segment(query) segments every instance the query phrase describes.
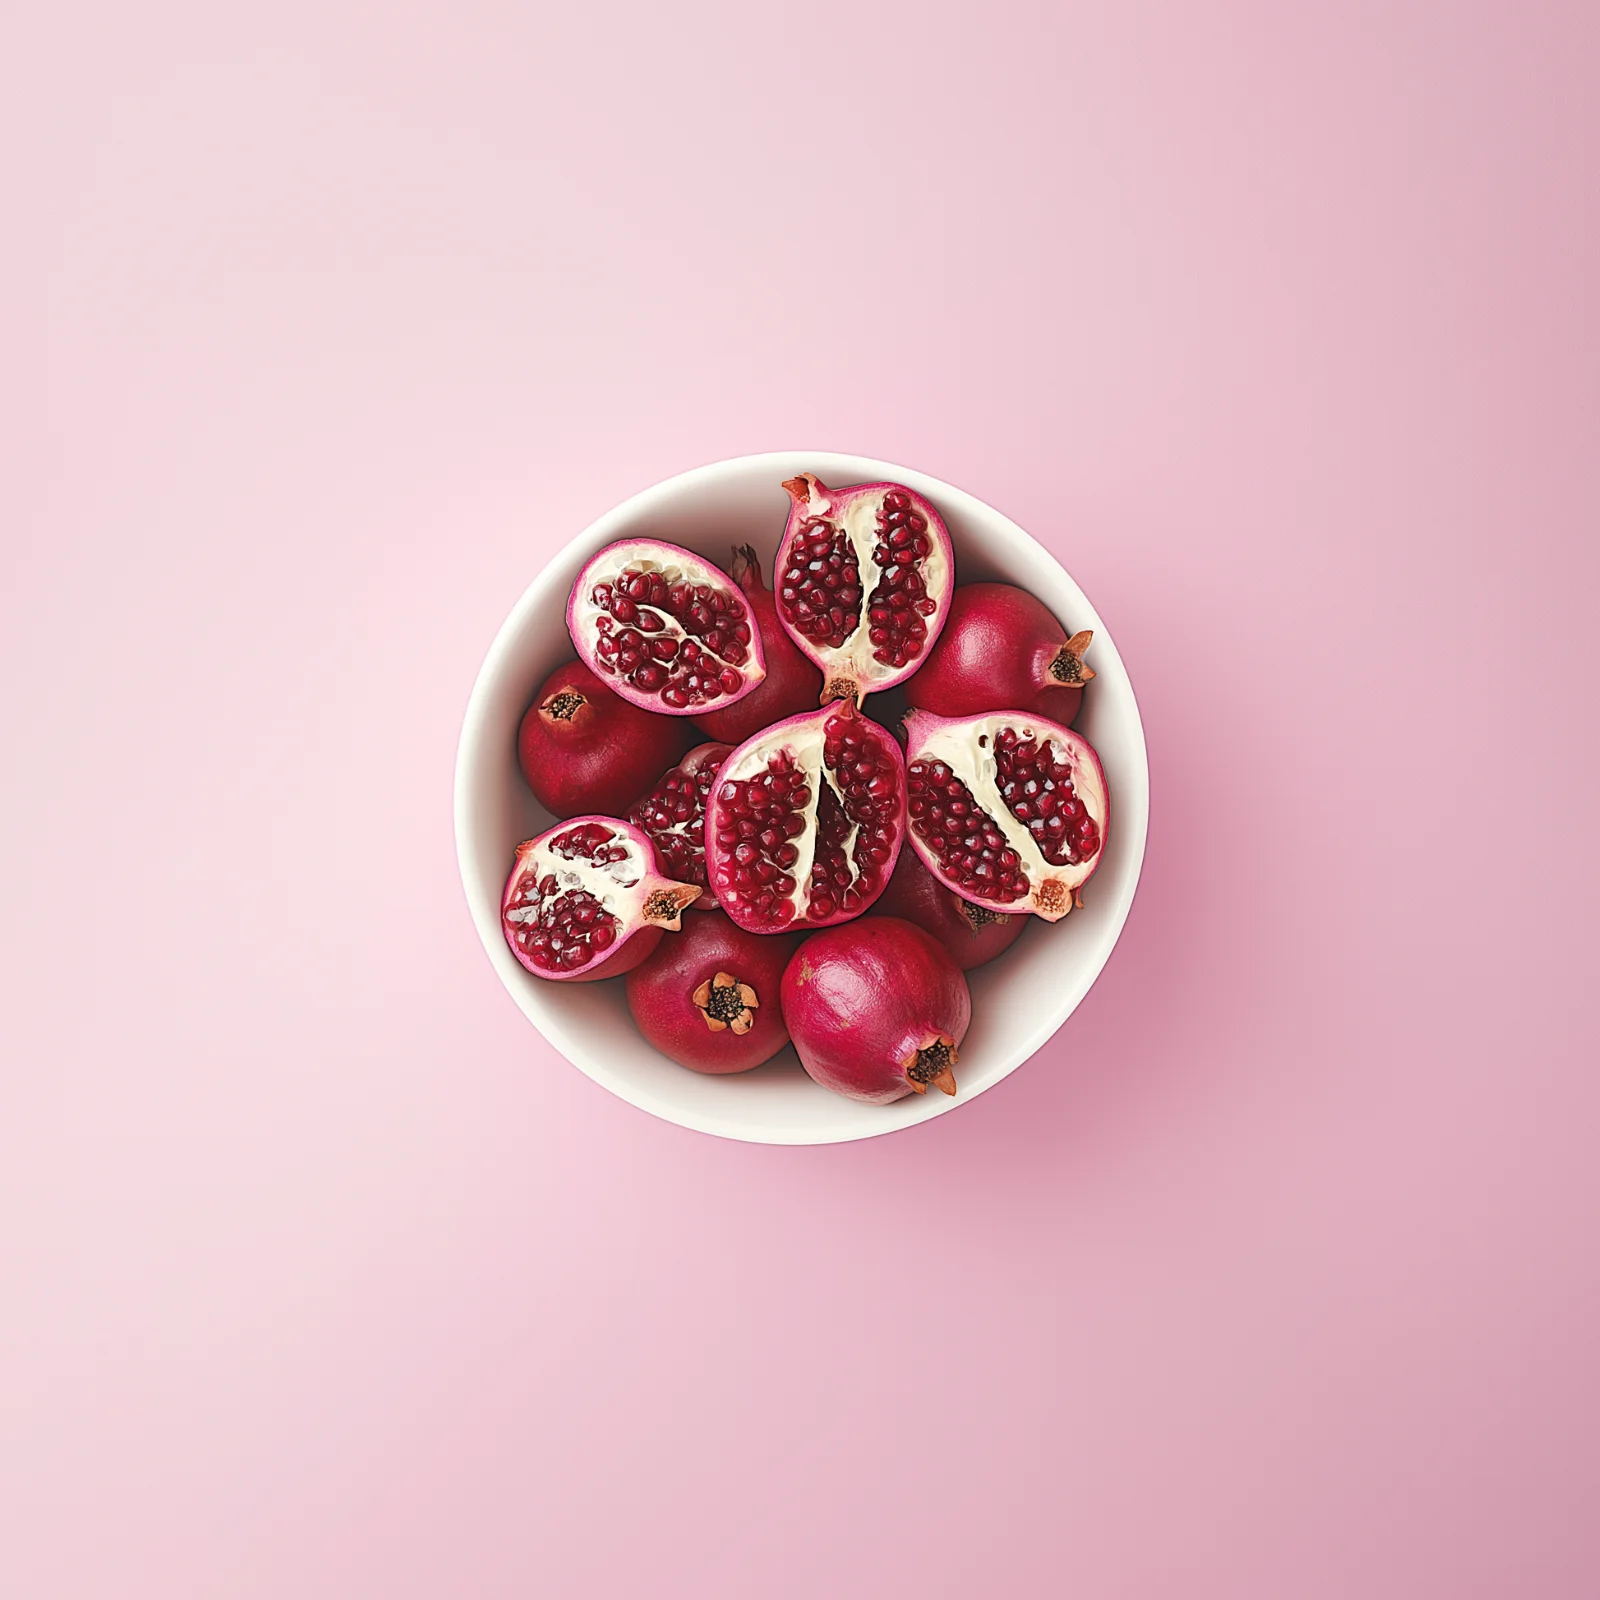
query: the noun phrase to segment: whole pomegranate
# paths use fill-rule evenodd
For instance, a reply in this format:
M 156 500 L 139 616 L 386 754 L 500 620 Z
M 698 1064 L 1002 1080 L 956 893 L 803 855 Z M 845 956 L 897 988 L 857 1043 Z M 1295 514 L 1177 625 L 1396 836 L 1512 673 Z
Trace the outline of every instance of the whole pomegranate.
M 629 539 L 605 547 L 583 567 L 573 585 L 567 611 L 568 629 L 580 657 L 623 698 L 647 709 L 681 717 L 714 712 L 748 695 L 765 678 L 764 648 L 744 591 L 721 570 L 691 551 L 659 540 Z
M 905 832 L 905 775 L 900 749 L 892 735 L 845 700 L 775 724 L 737 747 L 720 769 L 707 806 L 705 839 L 708 882 L 732 920 L 755 933 L 827 926 L 857 916 L 877 900 L 892 872 Z
M 518 846 L 502 900 L 502 928 L 509 946 L 523 967 L 538 977 L 563 981 L 589 981 L 628 972 L 651 953 L 664 931 L 680 928 L 680 912 L 700 896 L 700 886 L 672 881 L 660 875 L 652 845 L 644 832 L 615 817 L 586 816 L 571 819 Z
M 780 995 L 783 971 L 801 940 L 798 935 L 769 937 L 747 932 L 721 912 L 690 918 L 682 932 L 660 944 L 626 979 L 627 1002 L 640 1032 L 657 1050 L 683 1066 L 708 1074 L 742 1073 L 769 1059 L 788 1042 Z
M 949 952 L 928 933 L 901 918 L 873 915 L 811 935 L 791 960 L 782 978 L 782 1001 L 785 1020 L 804 1069 L 818 1084 L 850 1097 L 883 1105 L 934 1085 L 950 1096 L 957 1092 L 953 1066 L 970 1021 L 971 1007 L 966 979 Z
M 1083 685 L 1096 675 L 1082 660 L 1093 634 L 1085 630 L 1070 637 L 1044 603 L 1020 588 L 997 582 L 979 582 L 956 587 L 944 628 L 908 689 L 910 704 L 943 717 L 965 717 L 1004 709 L 1036 713 L 1068 727 L 1079 711 Z
M 934 936 L 946 948 L 963 970 L 971 970 L 997 958 L 1015 943 L 1031 920 L 1028 916 L 998 912 L 984 905 L 966 900 L 936 879 L 913 850 L 902 850 L 889 884 L 874 910 L 907 920 Z
M 749 694 L 724 709 L 694 716 L 695 724 L 711 738 L 736 745 L 770 724 L 814 707 L 821 699 L 822 675 L 790 639 L 777 617 L 773 593 L 764 585 L 758 556 L 750 545 L 735 547 L 729 571 L 742 590 L 755 620 L 764 653 L 766 676 Z
M 1007 912 L 1032 912 L 1052 922 L 1066 916 L 1081 900 L 1079 891 L 1098 866 L 1104 850 L 1109 807 L 1104 773 L 1095 751 L 1082 736 L 1041 716 L 1007 711 L 951 720 L 917 709 L 905 717 L 909 833 L 916 853 L 939 881 L 962 896 Z
M 556 670 L 542 685 L 519 728 L 517 755 L 524 777 L 542 806 L 559 819 L 585 813 L 620 814 L 688 749 L 693 733 L 680 720 L 646 711 L 612 693 L 587 666 L 575 660 Z
M 943 626 L 955 577 L 949 534 L 937 510 L 921 495 L 897 483 L 870 483 L 832 490 L 809 472 L 784 483 L 792 508 L 775 564 L 777 614 L 792 639 L 822 670 L 824 700 L 847 698 L 859 702 L 868 694 L 904 680 L 918 669 Z

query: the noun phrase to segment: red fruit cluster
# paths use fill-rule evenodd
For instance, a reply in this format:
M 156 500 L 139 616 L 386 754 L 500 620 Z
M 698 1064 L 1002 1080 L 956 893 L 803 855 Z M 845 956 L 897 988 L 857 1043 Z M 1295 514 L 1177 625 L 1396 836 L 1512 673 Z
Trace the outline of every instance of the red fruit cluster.
M 908 486 L 875 482 L 834 490 L 807 473 L 785 483 L 791 503 L 769 591 L 753 546 L 738 545 L 727 573 L 679 545 L 639 537 L 605 547 L 582 569 L 566 617 L 578 656 L 540 686 L 518 732 L 518 758 L 535 799 L 559 821 L 519 848 L 501 909 L 508 947 L 536 977 L 581 982 L 625 973 L 628 1004 L 641 1033 L 666 1056 L 700 1073 L 741 1073 L 768 1061 L 791 1040 L 806 1072 L 835 1092 L 880 1104 L 933 1089 L 956 1093 L 954 1066 L 972 1014 L 964 972 L 1004 955 L 1035 918 L 1054 922 L 1071 911 L 1104 852 L 1109 816 L 1104 774 L 1092 747 L 1070 727 L 1093 671 L 1083 662 L 1090 634 L 1068 635 L 1041 600 L 1003 583 L 956 585 L 953 545 L 937 508 Z M 899 739 L 861 707 L 868 695 L 898 684 L 909 704 Z

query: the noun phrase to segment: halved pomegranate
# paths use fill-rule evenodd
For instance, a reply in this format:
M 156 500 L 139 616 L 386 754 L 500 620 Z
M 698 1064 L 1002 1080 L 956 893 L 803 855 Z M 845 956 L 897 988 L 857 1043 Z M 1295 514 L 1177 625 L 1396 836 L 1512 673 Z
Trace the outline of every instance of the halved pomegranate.
M 566 981 L 599 979 L 626 972 L 644 960 L 659 941 L 663 930 L 679 928 L 681 911 L 701 895 L 700 886 L 672 881 L 659 872 L 653 847 L 644 832 L 617 818 L 595 815 L 573 818 L 518 846 L 502 901 L 502 926 L 509 946 L 525 968 L 539 977 Z
M 727 574 L 694 553 L 662 541 L 635 539 L 617 542 L 603 549 L 584 566 L 573 586 L 567 613 L 568 630 L 581 657 L 615 693 L 647 709 L 683 717 L 734 704 L 764 680 L 766 668 L 759 632 L 742 590 Z
M 902 681 L 917 670 L 944 624 L 954 580 L 954 564 L 948 532 L 936 509 L 922 496 L 896 483 L 869 483 L 832 491 L 809 472 L 783 484 L 791 497 L 791 511 L 775 565 L 777 609 L 785 630 L 823 672 L 823 700 L 850 699 L 859 703 L 866 694 Z
M 1079 890 L 1100 863 L 1109 819 L 1106 782 L 1098 756 L 1083 736 L 1044 718 L 1012 710 L 950 720 L 916 709 L 905 716 L 909 827 L 915 851 L 936 877 L 963 897 L 1002 912 L 1035 913 L 1052 922 L 1068 914 L 1080 900 Z
M 648 793 L 630 807 L 629 820 L 648 835 L 665 870 L 681 880 L 707 887 L 704 853 L 704 823 L 706 803 L 719 768 L 733 748 L 731 744 L 708 742 L 691 749 L 679 765 L 666 772 Z M 694 908 L 710 912 L 717 904 L 714 894 L 703 893 Z
M 710 886 L 733 921 L 754 932 L 778 932 L 831 925 L 858 916 L 882 894 L 894 867 L 905 832 L 905 771 L 899 746 L 891 735 L 846 701 L 781 721 L 741 744 L 722 766 L 706 810 L 706 861 Z

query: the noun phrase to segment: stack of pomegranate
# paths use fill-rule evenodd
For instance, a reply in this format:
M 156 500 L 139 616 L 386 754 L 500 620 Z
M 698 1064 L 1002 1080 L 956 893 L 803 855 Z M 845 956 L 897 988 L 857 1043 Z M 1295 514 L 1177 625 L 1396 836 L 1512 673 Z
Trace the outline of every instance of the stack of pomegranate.
M 538 978 L 574 982 L 625 976 L 628 1006 L 644 1037 L 677 1063 L 703 1073 L 741 1073 L 767 1060 L 792 1038 L 805 1071 L 830 1090 L 882 1104 L 935 1086 L 949 1094 L 972 1007 L 964 972 L 1003 955 L 1035 919 L 1053 924 L 1074 909 L 1105 848 L 1109 800 L 1100 760 L 1072 724 L 1087 680 L 1087 631 L 1070 636 L 1040 601 L 1014 586 L 985 582 L 956 587 L 952 543 L 936 508 L 912 489 L 884 482 L 832 490 L 808 473 L 785 483 L 791 504 L 769 591 L 752 547 L 736 548 L 728 572 L 671 543 L 635 538 L 606 547 L 578 575 L 567 612 L 577 656 L 543 683 L 519 730 L 519 763 L 537 799 L 563 822 L 518 847 L 503 899 L 503 931 L 518 960 Z M 894 732 L 862 708 L 870 695 L 900 686 Z

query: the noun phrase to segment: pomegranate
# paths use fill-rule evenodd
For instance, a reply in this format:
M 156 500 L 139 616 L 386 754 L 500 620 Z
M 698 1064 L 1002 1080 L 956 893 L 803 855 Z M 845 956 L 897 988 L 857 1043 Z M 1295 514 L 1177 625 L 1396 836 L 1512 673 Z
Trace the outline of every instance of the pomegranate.
M 676 882 L 661 876 L 649 838 L 633 825 L 613 817 L 595 815 L 573 818 L 518 846 L 502 902 L 502 927 L 511 950 L 530 972 L 547 979 L 587 981 L 625 973 L 649 956 L 665 929 L 678 929 L 681 911 L 701 895 L 699 885 Z
M 709 885 L 734 921 L 756 933 L 820 927 L 855 917 L 872 905 L 887 883 L 903 841 L 905 826 L 905 774 L 900 748 L 892 736 L 846 701 L 784 720 L 741 744 L 721 767 L 706 811 L 706 854 Z
M 900 485 L 875 482 L 832 491 L 808 472 L 784 483 L 793 503 L 776 562 L 778 617 L 791 637 L 823 671 L 823 701 L 846 698 L 859 702 L 866 694 L 902 681 L 918 669 L 945 622 L 953 581 L 953 557 L 948 533 L 937 511 L 925 498 Z
M 1002 912 L 1035 913 L 1053 922 L 1068 914 L 1080 900 L 1079 889 L 1099 864 L 1107 835 L 1108 799 L 1103 769 L 1094 750 L 1082 736 L 1043 717 L 1008 711 L 951 720 L 918 709 L 905 716 L 908 813 L 913 848 L 937 879 L 962 896 Z
M 901 918 L 873 915 L 811 936 L 789 963 L 781 982 L 784 1017 L 803 1067 L 819 1084 L 856 1099 L 885 1104 L 934 1085 L 950 1096 L 957 1092 L 953 1066 L 970 1021 L 970 996 L 964 974 L 946 949 L 928 933 Z
M 706 800 L 721 764 L 732 751 L 731 744 L 709 742 L 695 747 L 628 811 L 629 820 L 649 836 L 664 870 L 679 880 L 707 887 L 704 853 L 704 821 Z M 708 911 L 716 908 L 716 896 L 704 892 L 695 907 Z
M 946 625 L 907 691 L 912 704 L 942 717 L 962 717 L 1004 709 L 1035 713 L 1069 726 L 1079 710 L 1083 685 L 1096 675 L 1082 659 L 1094 635 L 1086 629 L 1070 637 L 1042 601 L 1022 589 L 1003 583 L 983 582 L 960 586 L 953 593 Z
M 567 611 L 568 628 L 580 656 L 619 696 L 647 709 L 680 716 L 716 711 L 748 695 L 765 677 L 764 650 L 751 608 L 740 588 L 725 573 L 694 553 L 659 540 L 631 539 L 608 545 L 585 565 L 574 584 Z
M 744 930 L 721 913 L 691 918 L 682 933 L 663 943 L 626 978 L 627 1004 L 641 1033 L 657 1049 L 677 1063 L 703 1073 L 722 1074 L 744 1072 L 766 1061 L 789 1041 L 783 1018 L 780 993 L 783 971 L 800 941 L 798 936 L 767 937 Z
M 522 772 L 539 803 L 557 818 L 586 813 L 621 814 L 662 772 L 682 756 L 693 736 L 679 719 L 653 714 L 613 694 L 584 664 L 575 660 L 556 670 L 541 687 L 518 729 L 517 753 Z
M 819 702 L 821 678 L 817 669 L 793 643 L 778 620 L 772 591 L 764 585 L 759 560 L 751 545 L 736 546 L 729 571 L 743 591 L 756 623 L 763 650 L 767 677 L 746 696 L 722 710 L 694 716 L 695 725 L 712 738 L 736 744 L 777 721 L 813 707 Z
M 933 877 L 914 850 L 902 850 L 890 883 L 875 908 L 878 912 L 910 921 L 939 940 L 963 970 L 971 970 L 996 958 L 1018 940 L 1029 920 L 1026 916 L 1008 915 L 962 898 Z

